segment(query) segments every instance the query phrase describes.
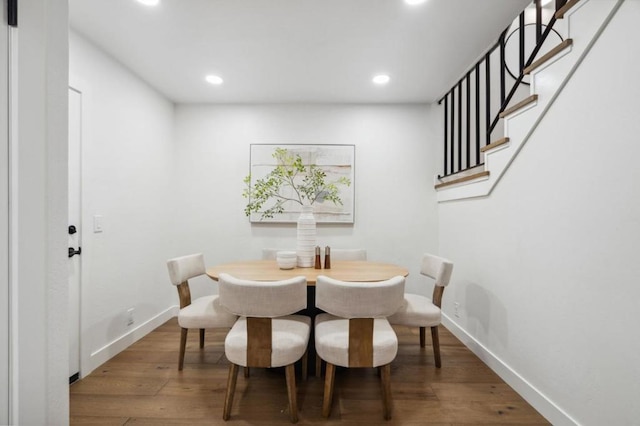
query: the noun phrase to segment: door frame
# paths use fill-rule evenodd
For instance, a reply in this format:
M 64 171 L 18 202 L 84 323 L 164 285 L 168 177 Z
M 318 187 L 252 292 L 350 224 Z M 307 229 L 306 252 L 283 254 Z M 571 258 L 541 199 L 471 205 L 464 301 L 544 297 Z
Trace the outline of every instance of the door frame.
M 82 284 L 86 282 L 90 261 L 87 248 L 87 236 L 83 235 L 79 243 L 82 248 L 82 257 L 80 271 L 79 307 L 78 311 L 80 316 L 79 320 L 78 341 L 78 346 L 80 354 L 80 369 L 78 379 L 82 379 L 92 370 L 91 365 L 91 351 L 88 343 L 92 340 L 86 337 L 83 326 L 86 315 L 85 310 L 87 294 Z M 69 75 L 69 86 L 68 90 L 73 90 L 81 95 L 80 108 L 81 113 L 80 132 L 80 226 L 85 235 L 86 231 L 82 226 L 88 223 L 85 219 L 83 204 L 83 187 L 82 183 L 84 176 L 84 151 L 82 147 L 87 139 L 88 135 L 89 121 L 88 100 L 90 97 L 90 90 L 83 80 L 73 75 Z
M 81 283 L 86 283 L 90 264 L 89 248 L 90 244 L 85 225 L 89 225 L 89 221 L 85 220 L 84 197 L 84 192 L 82 183 L 84 179 L 84 151 L 83 146 L 88 139 L 89 135 L 90 115 L 88 106 L 91 95 L 91 90 L 84 80 L 74 75 L 70 74 L 69 79 L 68 90 L 73 90 L 81 94 L 81 99 L 80 166 L 80 211 L 79 226 L 83 233 L 79 242 L 82 248 L 81 261 L 81 265 L 79 269 L 80 277 L 79 302 L 79 379 L 81 379 L 91 372 L 91 349 L 89 344 L 90 339 L 86 337 L 83 329 L 83 325 L 86 318 L 86 308 L 87 292 Z
M 77 261 L 77 272 L 79 284 L 77 290 L 77 296 L 74 303 L 77 303 L 76 311 L 69 309 L 69 341 L 77 335 L 77 352 L 75 355 L 78 361 L 77 371 L 69 371 L 70 384 L 73 376 L 75 381 L 81 378 L 81 343 L 82 317 L 81 313 L 82 303 L 82 273 L 83 269 L 82 254 L 77 258 L 70 258 L 68 262 L 73 262 Z M 68 193 L 68 201 L 73 197 L 78 197 L 78 216 L 74 223 L 78 228 L 77 239 L 74 248 L 82 247 L 82 235 L 83 231 L 82 210 L 82 140 L 83 121 L 82 117 L 83 99 L 83 92 L 74 87 L 70 84 L 68 89 L 69 95 L 69 105 L 71 105 L 71 92 L 75 92 L 79 97 L 79 127 L 79 139 L 77 148 L 78 152 L 73 152 L 78 156 L 77 173 L 78 193 L 74 194 Z M 77 324 L 75 318 L 71 318 L 71 312 L 77 312 Z M 71 140 L 72 131 L 69 127 L 68 139 Z M 71 161 L 68 162 L 68 171 L 71 172 Z M 69 114 L 69 124 L 71 124 L 71 118 L 72 114 L 70 109 Z M 71 327 L 78 327 L 73 333 Z M 69 293 L 71 296 L 71 285 L 69 285 Z M 71 154 L 72 150 L 69 148 L 67 153 Z M 69 355 L 70 359 L 73 356 L 70 351 Z M 69 210 L 68 215 L 70 216 L 72 212 Z M 70 220 L 67 225 L 72 225 Z M 69 299 L 71 304 L 71 297 Z
M 11 67 L 11 28 L 8 24 L 8 10 L 3 7 L 0 34 L 0 64 L 1 70 L 0 90 L 2 102 L 0 124 L 0 159 L 0 164 L 2 188 L 0 190 L 1 198 L 0 204 L 2 211 L 0 215 L 0 239 L 3 245 L 0 251 L 0 311 L 2 315 L 0 326 L 0 345 L 2 352 L 0 356 L 0 404 L 0 424 L 11 424 L 12 387 L 11 364 L 12 342 L 11 295 L 11 270 L 10 237 L 11 233 L 10 222 L 11 197 L 10 186 L 11 155 L 10 150 L 12 121 L 11 101 L 10 97 L 12 80 Z

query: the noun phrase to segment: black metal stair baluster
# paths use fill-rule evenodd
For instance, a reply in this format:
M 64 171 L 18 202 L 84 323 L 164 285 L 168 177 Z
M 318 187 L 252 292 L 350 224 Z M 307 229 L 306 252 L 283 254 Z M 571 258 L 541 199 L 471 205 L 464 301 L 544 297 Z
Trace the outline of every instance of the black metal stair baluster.
M 525 15 L 523 11 L 519 17 L 519 72 L 521 73 L 525 66 Z
M 470 130 L 471 104 L 470 89 L 470 75 L 468 72 L 465 79 L 466 81 L 466 154 L 466 168 L 471 168 L 470 161 L 470 137 L 471 139 Z
M 454 143 L 455 121 L 455 86 L 451 91 L 451 117 L 450 128 L 451 132 L 450 139 L 450 173 L 454 173 Z
M 444 100 L 444 176 L 448 176 L 448 161 L 447 163 L 448 157 L 448 93 Z
M 458 84 L 458 147 L 457 154 L 458 166 L 457 171 L 462 170 L 462 80 L 460 80 Z
M 476 134 L 475 151 L 476 159 L 475 163 L 477 166 L 480 162 L 480 104 L 480 65 L 481 64 L 477 63 L 475 69 L 475 103 L 476 109 L 475 120 Z
M 500 59 L 500 104 L 504 103 L 505 95 L 505 74 L 506 70 L 505 51 L 505 33 L 503 33 L 500 38 L 499 61 Z
M 490 100 L 491 98 L 490 93 L 491 89 L 490 78 L 490 56 L 488 53 L 485 57 L 485 81 L 486 79 L 485 99 L 486 111 L 485 109 L 486 123 L 486 136 L 485 145 L 488 145 L 490 143 L 491 131 L 490 126 L 491 128 L 490 120 L 491 122 L 491 104 Z
M 540 44 L 541 40 L 542 32 L 542 9 L 541 0 L 535 0 L 536 14 L 536 44 Z

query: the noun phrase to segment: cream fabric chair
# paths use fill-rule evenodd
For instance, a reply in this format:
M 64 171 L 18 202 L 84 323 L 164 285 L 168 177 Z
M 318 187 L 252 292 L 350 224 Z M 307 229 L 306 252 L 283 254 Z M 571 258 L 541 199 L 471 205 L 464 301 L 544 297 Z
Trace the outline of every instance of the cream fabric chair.
M 390 365 L 397 355 L 397 336 L 386 318 L 401 306 L 403 300 L 405 277 L 399 276 L 380 282 L 344 282 L 320 275 L 316 279 L 316 306 L 326 312 L 317 316 L 315 320 L 315 346 L 317 355 L 327 363 L 322 414 L 326 417 L 330 415 L 332 402 L 335 372 L 335 366 L 348 367 L 380 367 L 384 418 L 390 420 L 392 412 L 392 401 L 390 383 Z
M 331 248 L 331 256 L 332 260 L 359 261 L 367 261 L 367 253 L 366 249 L 351 249 Z M 263 248 L 262 253 L 262 260 L 276 260 L 278 250 L 279 251 L 296 251 L 293 249 Z M 315 298 L 315 287 L 311 287 L 307 290 L 310 293 L 308 301 L 309 306 L 306 313 L 314 318 L 319 312 L 313 305 Z M 315 376 L 320 378 L 322 369 L 322 360 L 317 356 L 315 356 Z M 324 261 L 324 246 L 321 250 L 321 257 L 323 263 Z
M 297 251 L 294 249 L 288 249 L 268 248 L 263 248 L 262 251 L 262 259 L 265 260 L 276 260 L 278 250 L 279 251 Z
M 439 342 L 438 327 L 441 321 L 441 303 L 443 294 L 445 287 L 449 284 L 453 268 L 453 263 L 444 258 L 429 254 L 424 254 L 421 266 L 421 274 L 429 277 L 435 280 L 432 299 L 421 295 L 406 293 L 404 302 L 398 311 L 388 318 L 390 323 L 394 325 L 403 325 L 413 327 L 420 327 L 420 346 L 425 347 L 425 337 L 426 327 L 431 327 L 432 341 L 436 368 L 441 368 L 441 362 Z
M 367 253 L 365 249 L 337 249 L 331 248 L 331 258 L 334 260 L 360 260 L 364 261 L 367 260 Z M 275 260 L 277 255 L 277 251 L 295 251 L 295 249 L 288 249 L 266 248 L 262 248 L 262 260 Z M 324 261 L 324 249 L 323 247 L 321 255 Z
M 306 279 L 302 276 L 280 281 L 260 282 L 239 279 L 223 273 L 219 275 L 220 299 L 222 306 L 240 317 L 225 338 L 225 353 L 230 365 L 223 415 L 224 421 L 229 419 L 236 385 L 238 366 L 251 367 L 285 367 L 291 423 L 298 422 L 294 363 L 302 358 L 302 375 L 306 380 L 307 360 L 307 350 L 311 320 L 306 316 L 292 314 L 306 308 L 307 304 Z
M 332 260 L 357 261 L 367 261 L 367 254 L 366 249 L 335 249 L 331 248 L 331 256 Z M 322 361 L 320 357 L 316 356 L 315 361 L 315 373 L 316 377 L 321 377 Z M 322 254 L 322 259 L 324 259 L 324 248 Z
M 220 306 L 218 295 L 203 296 L 192 301 L 188 280 L 206 273 L 204 259 L 202 254 L 193 254 L 168 260 L 167 265 L 171 283 L 177 287 L 180 303 L 180 310 L 178 316 L 178 322 L 181 328 L 180 352 L 179 357 L 179 370 L 183 369 L 186 344 L 188 329 L 200 329 L 200 348 L 204 347 L 205 328 L 231 328 L 237 319 L 236 315 L 231 314 Z
M 347 249 L 331 248 L 330 252 L 332 260 L 358 261 L 367 261 L 367 253 L 365 249 Z M 322 255 L 324 260 L 324 249 Z

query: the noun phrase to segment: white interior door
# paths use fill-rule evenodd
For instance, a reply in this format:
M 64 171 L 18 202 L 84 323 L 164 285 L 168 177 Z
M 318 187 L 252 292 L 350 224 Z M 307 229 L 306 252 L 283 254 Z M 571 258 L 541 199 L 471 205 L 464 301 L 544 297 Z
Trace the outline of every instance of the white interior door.
M 69 373 L 70 383 L 79 378 L 80 368 L 80 305 L 81 283 L 81 255 L 72 253 L 81 250 L 81 164 L 82 94 L 73 88 L 69 88 L 69 156 L 68 167 L 69 235 L 69 340 Z
M 9 139 L 9 103 L 8 96 L 9 74 L 9 28 L 7 24 L 6 10 L 3 6 L 0 28 L 0 424 L 9 424 L 9 353 L 10 349 L 9 332 L 10 321 L 9 302 L 9 269 L 8 265 L 9 229 L 9 189 L 8 185 L 9 165 L 8 145 Z

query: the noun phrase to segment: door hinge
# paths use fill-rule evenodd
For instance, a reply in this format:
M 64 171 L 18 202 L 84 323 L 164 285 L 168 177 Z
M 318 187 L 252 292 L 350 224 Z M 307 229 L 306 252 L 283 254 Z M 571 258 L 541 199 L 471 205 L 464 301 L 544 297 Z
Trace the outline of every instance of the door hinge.
M 8 25 L 13 27 L 17 27 L 18 25 L 18 0 L 7 0 L 7 7 Z

